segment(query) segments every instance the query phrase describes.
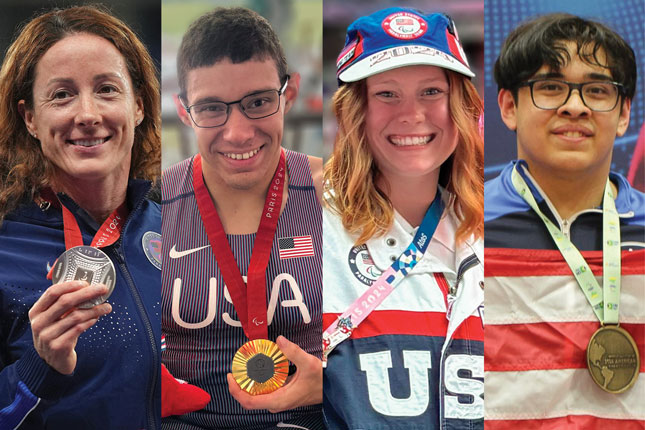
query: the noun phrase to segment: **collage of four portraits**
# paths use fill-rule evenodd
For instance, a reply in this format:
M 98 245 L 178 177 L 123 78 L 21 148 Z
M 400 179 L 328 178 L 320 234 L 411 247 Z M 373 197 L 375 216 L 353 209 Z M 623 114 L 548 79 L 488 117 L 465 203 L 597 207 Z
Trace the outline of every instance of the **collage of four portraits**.
M 544 430 L 645 429 L 645 1 L 411 0 L 407 1 L 267 0 L 3 1 L 0 103 L 0 429 L 153 429 Z

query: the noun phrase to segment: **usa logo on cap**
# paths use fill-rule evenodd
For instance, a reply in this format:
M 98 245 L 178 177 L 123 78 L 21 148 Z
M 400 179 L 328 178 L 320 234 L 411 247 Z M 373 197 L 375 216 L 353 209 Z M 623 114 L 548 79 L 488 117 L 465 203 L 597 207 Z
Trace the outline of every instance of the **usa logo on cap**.
M 421 17 L 415 14 L 407 12 L 397 12 L 386 17 L 382 23 L 382 27 L 387 34 L 398 39 L 409 40 L 418 38 L 422 36 L 426 33 L 428 26 L 426 21 Z

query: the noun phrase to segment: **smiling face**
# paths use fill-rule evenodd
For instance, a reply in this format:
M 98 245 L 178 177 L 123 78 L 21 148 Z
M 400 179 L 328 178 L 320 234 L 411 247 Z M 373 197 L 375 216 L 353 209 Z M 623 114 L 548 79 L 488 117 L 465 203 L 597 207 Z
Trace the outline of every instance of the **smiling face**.
M 420 180 L 437 181 L 440 167 L 454 151 L 457 144 L 458 136 L 456 127 L 450 116 L 449 95 L 449 82 L 443 69 L 433 66 L 408 66 L 384 72 L 367 78 L 367 97 L 366 130 L 368 143 L 376 163 L 383 177 L 390 185 L 405 184 L 411 179 Z
M 106 180 L 110 177 L 128 178 L 135 125 L 143 119 L 142 101 L 136 97 L 124 58 L 112 43 L 102 37 L 85 33 L 68 36 L 54 44 L 41 58 L 36 67 L 33 88 L 33 105 L 29 109 L 23 99 L 18 104 L 30 133 L 35 134 L 40 142 L 43 153 L 55 166 L 55 180 L 64 190 L 66 182 Z
M 595 112 L 584 105 L 578 91 L 574 90 L 565 104 L 557 109 L 545 110 L 534 107 L 529 87 L 523 87 L 518 90 L 516 102 L 509 90 L 502 90 L 498 98 L 503 120 L 510 129 L 517 131 L 518 157 L 526 160 L 532 173 L 537 178 L 547 175 L 598 175 L 606 177 L 610 168 L 613 146 L 616 136 L 622 136 L 628 128 L 631 102 L 627 100 L 620 101 L 611 112 Z M 576 53 L 574 44 L 568 42 L 566 46 L 572 60 L 559 70 L 551 70 L 546 66 L 541 67 L 532 79 L 547 77 L 577 83 L 596 81 L 613 81 L 610 71 L 602 66 L 584 63 Z M 604 52 L 600 51 L 598 57 L 601 63 L 605 62 Z
M 240 110 L 239 103 L 229 106 L 230 112 L 226 123 L 218 127 L 208 128 L 197 127 L 181 106 L 177 105 L 177 111 L 184 124 L 192 127 L 196 135 L 199 151 L 203 160 L 204 176 L 232 189 L 246 190 L 267 185 L 274 174 L 280 155 L 285 113 L 291 105 L 297 94 L 298 76 L 293 75 L 284 93 L 280 98 L 278 111 L 273 115 L 258 119 L 249 119 Z M 196 68 L 187 73 L 185 105 L 189 106 L 210 101 L 229 102 L 239 100 L 248 95 L 267 90 L 279 90 L 284 82 L 278 75 L 275 63 L 272 59 L 262 60 L 255 59 L 235 64 L 228 59 L 223 59 L 210 66 Z

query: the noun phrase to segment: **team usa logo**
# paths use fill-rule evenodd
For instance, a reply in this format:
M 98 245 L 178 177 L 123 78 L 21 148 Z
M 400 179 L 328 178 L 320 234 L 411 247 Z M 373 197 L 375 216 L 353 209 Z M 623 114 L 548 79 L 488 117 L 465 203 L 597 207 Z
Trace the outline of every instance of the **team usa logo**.
M 378 279 L 382 272 L 377 268 L 365 244 L 352 248 L 348 256 L 348 264 L 353 275 L 364 284 L 370 286 Z
M 154 265 L 157 269 L 161 270 L 161 236 L 158 232 L 148 231 L 143 236 L 142 241 L 142 245 L 144 252 L 150 263 Z
M 428 26 L 426 21 L 418 15 L 407 12 L 397 12 L 385 18 L 382 24 L 383 30 L 389 35 L 398 39 L 409 40 L 416 39 L 422 36 L 426 33 Z

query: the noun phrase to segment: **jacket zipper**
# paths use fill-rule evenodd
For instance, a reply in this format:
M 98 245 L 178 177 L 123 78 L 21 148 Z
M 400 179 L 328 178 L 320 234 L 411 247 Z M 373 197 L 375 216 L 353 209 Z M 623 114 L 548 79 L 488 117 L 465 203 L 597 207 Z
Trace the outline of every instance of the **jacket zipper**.
M 128 217 L 123 227 L 121 235 L 113 246 L 113 252 L 118 262 L 125 279 L 131 292 L 145 328 L 151 348 L 153 361 L 151 383 L 148 387 L 148 394 L 150 401 L 148 408 L 148 422 L 151 426 L 150 428 L 154 430 L 158 428 L 156 421 L 154 412 L 155 408 L 154 406 L 155 398 L 154 393 L 157 382 L 158 372 L 154 369 L 160 369 L 159 357 L 153 331 L 143 302 L 126 265 L 124 256 L 117 250 L 121 248 L 123 236 L 132 218 L 132 215 L 139 211 L 150 191 L 150 188 L 139 201 Z
M 131 292 L 145 328 L 151 346 L 153 362 L 151 383 L 148 387 L 148 393 L 150 401 L 148 409 L 148 422 L 153 430 L 157 428 L 154 413 L 154 402 L 155 400 L 154 391 L 157 381 L 158 373 L 154 370 L 160 368 L 158 355 L 153 331 L 140 295 L 128 270 L 123 257 L 115 248 L 114 253 Z
M 444 375 L 444 365 L 445 367 L 444 353 L 449 349 L 452 339 L 448 339 L 448 344 L 442 353 L 439 380 L 440 384 L 439 403 L 439 428 L 440 430 L 444 428 L 444 423 L 445 419 L 444 414 L 444 401 L 445 387 L 443 375 Z M 470 269 L 479 264 L 479 260 L 475 254 L 471 254 L 460 263 L 457 273 L 457 279 L 454 285 L 449 290 L 451 295 L 456 295 L 459 283 L 461 282 L 465 273 Z
M 462 279 L 464 274 L 466 271 L 479 263 L 479 260 L 475 254 L 471 254 L 471 255 L 464 259 L 461 263 L 458 269 L 457 274 L 457 278 L 454 286 L 450 290 L 450 294 L 456 295 L 457 290 L 458 286 Z

